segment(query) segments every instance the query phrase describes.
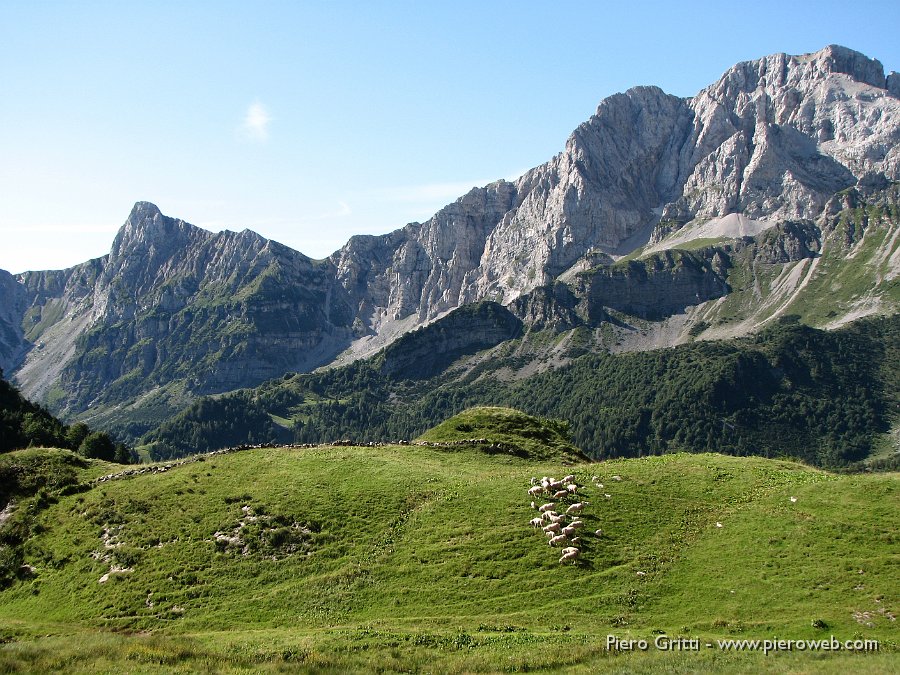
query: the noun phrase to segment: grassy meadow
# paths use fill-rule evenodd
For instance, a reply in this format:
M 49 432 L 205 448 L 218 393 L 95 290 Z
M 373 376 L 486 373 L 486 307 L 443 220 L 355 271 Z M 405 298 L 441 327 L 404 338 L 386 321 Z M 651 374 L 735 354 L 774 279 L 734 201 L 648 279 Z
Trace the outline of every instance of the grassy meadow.
M 461 445 L 368 447 L 266 448 L 199 457 L 169 468 L 97 482 L 97 477 L 123 469 L 96 461 L 73 463 L 67 480 L 25 482 L 2 532 L 27 532 L 16 547 L 26 568 L 0 592 L 0 672 L 277 672 L 308 671 L 520 672 L 537 670 L 575 672 L 895 672 L 900 668 L 896 615 L 900 610 L 898 474 L 836 475 L 784 461 L 705 454 L 681 454 L 594 463 L 578 461 L 561 448 L 556 456 L 535 459 Z M 529 526 L 531 478 L 573 474 L 581 486 L 577 499 L 586 500 L 580 560 L 563 566 L 542 532 Z M 879 652 L 735 652 L 705 646 L 719 639 L 825 639 L 878 639 Z M 658 635 L 700 639 L 700 650 L 657 651 L 652 643 Z M 26 464 L 36 471 L 34 457 L 65 452 L 28 450 L 0 457 L 0 468 Z M 647 651 L 607 650 L 607 636 L 648 640 Z M 472 436 L 487 435 L 475 423 Z

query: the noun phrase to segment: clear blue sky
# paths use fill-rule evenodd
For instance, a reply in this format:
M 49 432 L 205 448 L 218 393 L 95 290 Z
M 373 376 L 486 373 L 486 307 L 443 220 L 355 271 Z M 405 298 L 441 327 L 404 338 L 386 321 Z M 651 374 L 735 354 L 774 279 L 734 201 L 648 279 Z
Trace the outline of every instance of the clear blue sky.
M 570 2 L 554 0 L 507 2 L 325 2 L 69 2 L 5 0 L 0 5 L 0 267 L 13 272 L 66 267 L 105 253 L 136 200 L 153 201 L 166 213 L 211 230 L 249 228 L 318 258 L 328 255 L 355 233 L 384 233 L 428 216 L 472 186 L 515 175 L 559 153 L 571 131 L 592 114 L 601 98 L 636 85 L 654 84 L 675 95 L 692 96 L 737 62 L 777 52 L 806 53 L 836 42 L 880 59 L 887 70 L 900 70 L 900 2 Z

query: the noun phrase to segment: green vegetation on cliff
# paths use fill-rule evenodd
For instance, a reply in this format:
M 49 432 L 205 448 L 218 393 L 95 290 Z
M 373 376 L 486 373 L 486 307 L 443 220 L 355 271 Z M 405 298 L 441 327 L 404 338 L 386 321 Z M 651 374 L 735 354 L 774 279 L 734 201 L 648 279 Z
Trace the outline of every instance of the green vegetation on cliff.
M 116 444 L 105 432 L 93 431 L 84 423 L 65 425 L 44 408 L 25 399 L 14 386 L 4 380 L 0 369 L 0 453 L 22 448 L 38 446 L 68 448 L 77 451 L 86 457 L 129 463 L 132 458 L 129 449 L 121 444 Z
M 788 317 L 752 338 L 724 342 L 697 342 L 668 349 L 626 354 L 586 354 L 561 367 L 518 379 L 503 375 L 521 367 L 514 345 L 505 345 L 472 367 L 456 369 L 424 381 L 417 378 L 414 364 L 388 377 L 378 366 L 378 358 L 319 373 L 291 376 L 192 407 L 144 439 L 159 459 L 241 443 L 292 439 L 298 442 L 319 442 L 344 438 L 357 441 L 410 439 L 450 416 L 474 405 L 501 405 L 568 422 L 575 445 L 592 458 L 628 457 L 683 451 L 794 457 L 816 466 L 841 467 L 864 461 L 899 416 L 900 321 L 898 317 L 864 320 L 837 331 L 822 331 L 801 325 Z M 884 468 L 896 465 L 896 452 L 880 464 Z M 232 436 L 220 432 L 227 427 L 238 430 Z

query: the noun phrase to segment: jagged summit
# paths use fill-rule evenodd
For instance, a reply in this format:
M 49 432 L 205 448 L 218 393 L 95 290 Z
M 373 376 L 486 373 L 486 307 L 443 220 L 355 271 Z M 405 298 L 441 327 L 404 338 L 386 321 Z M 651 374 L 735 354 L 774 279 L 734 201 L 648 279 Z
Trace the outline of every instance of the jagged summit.
M 162 215 L 159 208 L 154 203 L 147 201 L 137 201 L 134 205 L 128 219 L 137 221 L 147 218 L 151 218 L 152 219 Z
M 879 60 L 868 57 L 860 52 L 838 45 L 829 45 L 821 50 L 807 55 L 796 57 L 799 62 L 809 61 L 813 63 L 824 71 L 836 73 L 845 73 L 855 80 L 881 88 L 886 88 L 885 74 L 883 66 Z
M 152 254 L 155 259 L 159 253 L 170 255 L 178 248 L 184 246 L 193 237 L 201 236 L 202 230 L 182 220 L 164 216 L 156 205 L 150 202 L 140 201 L 135 203 L 128 217 L 116 236 L 111 247 L 110 256 L 113 260 L 128 256 Z

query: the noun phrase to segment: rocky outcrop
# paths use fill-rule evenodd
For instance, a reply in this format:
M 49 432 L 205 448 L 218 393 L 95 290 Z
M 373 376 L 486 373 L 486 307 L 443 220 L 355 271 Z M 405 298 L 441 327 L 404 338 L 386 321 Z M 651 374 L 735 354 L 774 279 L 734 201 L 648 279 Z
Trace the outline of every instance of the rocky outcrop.
M 815 258 L 821 249 L 821 232 L 816 225 L 808 221 L 785 222 L 763 233 L 753 240 L 754 258 L 759 262 L 770 264 L 781 264 L 799 261 L 805 258 Z
M 406 334 L 385 349 L 381 369 L 386 374 L 399 379 L 425 379 L 436 375 L 461 356 L 475 353 L 516 337 L 522 331 L 522 322 L 506 308 L 496 303 L 486 301 L 462 307 L 426 326 Z
M 730 292 L 721 269 L 715 269 L 723 263 L 714 253 L 711 261 L 697 254 L 678 250 L 659 253 L 645 259 L 599 268 L 579 275 L 576 292 L 587 301 L 589 319 L 593 324 L 603 320 L 607 308 L 645 319 L 659 320 L 684 311 L 686 307 L 724 296 Z
M 22 326 L 22 322 L 25 306 L 25 295 L 22 288 L 13 276 L 4 270 L 0 270 L 0 371 L 8 375 L 27 350 L 28 345 L 25 341 Z
M 574 292 L 570 286 L 564 283 L 557 282 L 550 285 L 534 289 L 530 292 L 515 299 L 509 306 L 510 310 L 517 316 L 532 330 L 540 330 L 546 328 L 551 328 L 555 330 L 565 330 L 586 324 L 586 317 L 582 316 L 580 299 Z

